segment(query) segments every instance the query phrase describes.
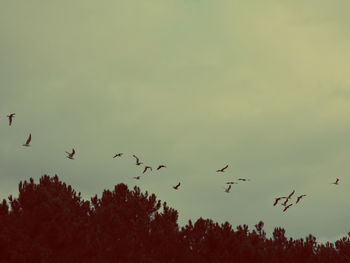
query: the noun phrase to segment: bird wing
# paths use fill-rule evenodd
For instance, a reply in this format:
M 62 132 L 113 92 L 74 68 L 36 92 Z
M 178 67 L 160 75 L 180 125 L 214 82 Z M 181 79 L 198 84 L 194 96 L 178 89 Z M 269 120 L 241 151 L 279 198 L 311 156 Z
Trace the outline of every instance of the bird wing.
M 29 144 L 31 140 L 31 134 L 30 134 L 26 142 L 26 144 Z
M 71 155 L 74 155 L 75 153 L 75 149 L 73 147 Z
M 291 191 L 293 192 L 288 196 L 288 199 L 292 197 L 291 196 L 295 193 L 295 190 Z

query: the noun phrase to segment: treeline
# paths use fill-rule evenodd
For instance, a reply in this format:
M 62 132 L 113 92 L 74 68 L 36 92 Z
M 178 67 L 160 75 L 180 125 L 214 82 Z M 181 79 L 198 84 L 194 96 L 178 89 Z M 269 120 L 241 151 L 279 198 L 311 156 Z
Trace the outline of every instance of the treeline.
M 267 238 L 263 228 L 263 222 L 259 222 L 253 230 L 249 230 L 247 225 L 239 226 L 235 229 L 227 222 L 221 225 L 210 220 L 198 219 L 194 224 L 190 221 L 186 226 L 180 228 L 177 223 L 178 215 L 177 211 L 160 202 L 154 194 L 142 193 L 138 187 L 131 190 L 124 184 L 116 185 L 113 191 L 105 190 L 100 198 L 96 196 L 86 201 L 69 186 L 59 180 L 58 176 L 52 177 L 44 175 L 36 185 L 32 179 L 19 183 L 19 194 L 17 198 L 10 196 L 8 201 L 4 200 L 0 205 L 0 263 L 21 262 L 53 263 L 58 262 L 124 262 L 192 262 L 212 263 L 219 262 L 267 262 L 271 263 L 284 262 L 350 262 L 350 239 L 346 237 L 333 243 L 317 244 L 315 236 L 310 235 L 304 239 L 286 239 L 284 228 L 275 228 L 272 238 Z

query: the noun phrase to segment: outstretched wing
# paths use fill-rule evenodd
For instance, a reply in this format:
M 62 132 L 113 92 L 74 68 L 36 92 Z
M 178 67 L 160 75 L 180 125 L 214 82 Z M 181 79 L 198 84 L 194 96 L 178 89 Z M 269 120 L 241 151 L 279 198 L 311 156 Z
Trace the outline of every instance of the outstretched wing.
M 31 140 L 31 134 L 30 134 L 26 142 L 26 144 L 29 144 Z
M 292 196 L 295 192 L 295 190 L 291 191 L 293 192 L 288 196 L 288 199 L 292 197 Z

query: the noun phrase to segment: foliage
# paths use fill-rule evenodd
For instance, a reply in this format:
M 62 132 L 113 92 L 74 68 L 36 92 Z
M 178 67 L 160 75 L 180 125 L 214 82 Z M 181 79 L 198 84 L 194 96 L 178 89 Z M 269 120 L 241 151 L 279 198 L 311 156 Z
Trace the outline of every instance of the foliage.
M 227 222 L 220 225 L 209 219 L 200 218 L 194 224 L 190 221 L 180 229 L 177 223 L 178 215 L 177 211 L 160 202 L 154 194 L 142 193 L 138 187 L 131 190 L 124 184 L 115 185 L 113 191 L 105 190 L 100 198 L 96 196 L 85 202 L 71 187 L 61 182 L 57 176 L 52 177 L 44 175 L 36 185 L 32 179 L 19 183 L 19 194 L 17 198 L 9 196 L 8 201 L 4 200 L 0 204 L 0 263 L 23 262 L 150 262 L 200 262 L 204 263 L 227 262 L 267 262 L 271 263 L 284 262 L 350 262 L 350 238 L 345 237 L 333 243 L 317 244 L 315 236 L 310 235 L 303 239 L 293 240 L 292 238 L 286 239 L 284 228 L 275 228 L 271 238 L 267 238 L 263 228 L 264 222 L 257 223 L 254 230 L 249 230 L 247 225 L 239 226 L 235 229 Z

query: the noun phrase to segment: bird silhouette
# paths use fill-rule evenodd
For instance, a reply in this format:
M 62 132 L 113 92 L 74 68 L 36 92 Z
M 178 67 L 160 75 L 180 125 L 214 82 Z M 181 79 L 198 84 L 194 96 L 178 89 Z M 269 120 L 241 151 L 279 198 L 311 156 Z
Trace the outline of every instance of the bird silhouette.
M 231 184 L 229 185 L 234 184 L 239 184 L 236 182 L 228 182 L 225 184 Z
M 279 198 L 275 198 L 275 202 L 274 202 L 273 206 L 276 206 L 279 200 L 284 199 L 282 198 L 287 198 L 285 197 L 277 197 Z
M 23 146 L 28 147 L 30 146 L 31 138 L 31 134 L 30 134 L 25 144 L 23 144 Z
M 145 166 L 145 167 L 143 171 L 144 174 L 147 170 L 148 169 L 150 169 L 152 172 L 152 167 L 148 166 Z
M 141 177 L 139 176 L 135 176 L 137 177 L 133 177 L 134 179 L 139 180 L 140 180 Z
M 228 167 L 228 165 L 227 165 L 221 169 L 220 169 L 215 172 L 224 172 Z
M 117 154 L 112 158 L 120 157 L 124 154 L 123 153 L 119 153 Z
M 75 149 L 73 148 L 71 153 L 70 153 L 66 151 L 66 152 L 68 155 L 66 157 L 72 160 L 74 160 L 73 155 L 74 157 L 75 151 Z
M 293 190 L 291 194 L 286 198 L 289 199 L 293 196 L 293 195 L 295 192 L 295 190 Z
M 13 119 L 13 118 L 15 115 L 15 113 L 12 113 L 9 115 L 6 116 L 9 118 L 9 126 L 11 126 Z
M 135 155 L 132 156 L 136 159 L 136 165 L 138 165 L 138 166 L 142 164 L 144 164 L 138 160 L 140 159 Z
M 159 165 L 157 169 L 158 170 L 160 170 L 162 168 L 166 168 L 166 166 L 164 165 Z
M 225 188 L 225 192 L 228 193 L 230 192 L 231 186 L 230 184 L 226 190 Z
M 297 197 L 296 205 L 304 196 L 307 196 L 304 194 Z
M 173 186 L 173 189 L 178 190 L 178 187 L 182 184 L 180 182 L 175 186 Z
M 284 208 L 283 212 L 284 212 L 294 204 L 290 204 Z
M 340 179 L 336 178 L 336 181 L 331 184 L 339 185 L 338 184 L 339 180 Z
M 250 181 L 250 179 L 242 178 L 238 178 L 239 181 Z

